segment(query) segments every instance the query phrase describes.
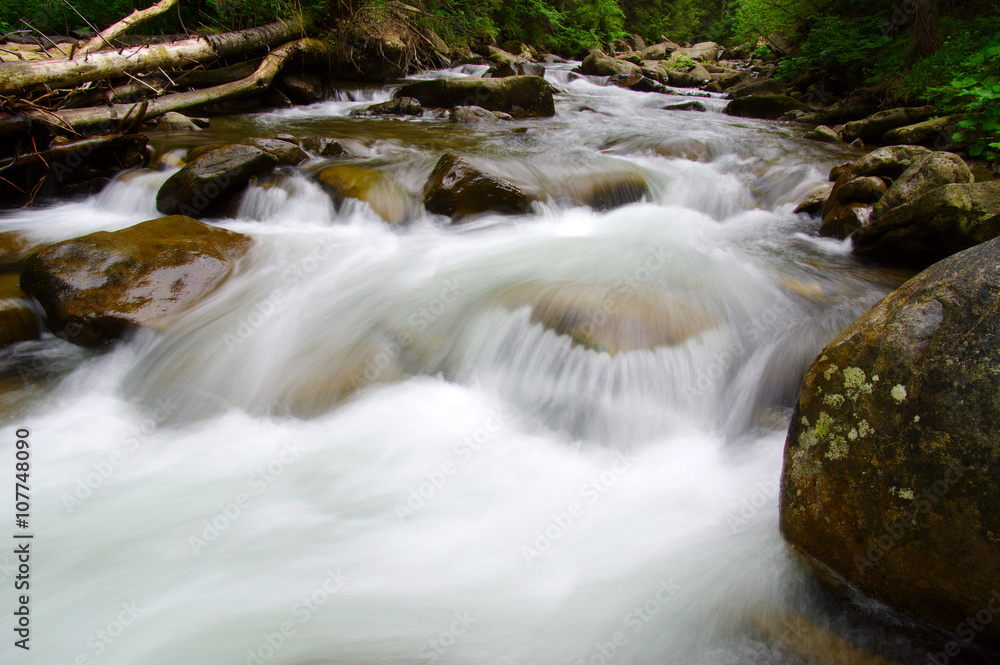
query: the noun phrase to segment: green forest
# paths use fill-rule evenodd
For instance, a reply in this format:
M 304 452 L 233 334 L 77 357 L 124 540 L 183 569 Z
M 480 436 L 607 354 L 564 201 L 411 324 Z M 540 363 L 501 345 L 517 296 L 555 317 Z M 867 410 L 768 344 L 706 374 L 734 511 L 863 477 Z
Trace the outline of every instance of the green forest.
M 834 95 L 862 94 L 881 105 L 934 103 L 946 113 L 969 113 L 959 129 L 982 139 L 969 154 L 994 159 L 1000 151 L 1000 11 L 995 0 L 415 0 L 411 3 L 374 0 L 183 0 L 178 10 L 145 25 L 143 29 L 164 32 L 239 29 L 285 17 L 306 21 L 320 30 L 355 21 L 367 27 L 381 20 L 402 19 L 418 29 L 433 30 L 452 45 L 501 44 L 512 39 L 568 57 L 581 58 L 593 47 L 612 48 L 624 37 L 638 34 L 646 43 L 714 41 L 776 65 L 775 77 L 799 84 L 820 83 Z M 75 29 L 102 29 L 150 0 L 26 0 L 0 5 L 0 30 L 64 34 Z

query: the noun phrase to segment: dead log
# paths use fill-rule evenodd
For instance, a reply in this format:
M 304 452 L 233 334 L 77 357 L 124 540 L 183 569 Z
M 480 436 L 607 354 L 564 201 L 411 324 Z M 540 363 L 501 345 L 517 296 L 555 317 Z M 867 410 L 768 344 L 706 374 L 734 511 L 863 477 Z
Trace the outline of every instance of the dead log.
M 127 17 L 102 31 L 76 52 L 76 56 L 80 56 L 105 49 L 115 47 L 111 44 L 111 40 L 138 24 L 164 13 L 171 8 L 177 5 L 178 0 L 159 0 L 161 1 L 143 10 L 135 10 Z
M 253 74 L 239 80 L 212 87 L 167 95 L 147 102 L 144 115 L 145 120 L 154 119 L 170 111 L 176 111 L 265 91 L 286 62 L 297 56 L 320 55 L 326 51 L 326 45 L 319 40 L 307 38 L 288 43 L 274 50 L 264 58 L 261 64 Z M 26 114 L 48 124 L 56 131 L 71 129 L 76 132 L 97 131 L 122 125 L 131 114 L 135 114 L 135 104 L 117 104 L 110 107 L 101 106 L 95 107 L 41 112 L 29 109 Z
M 284 43 L 301 36 L 303 30 L 297 23 L 279 22 L 247 30 L 217 35 L 209 35 L 171 43 L 145 47 L 133 47 L 115 51 L 102 51 L 89 54 L 82 58 L 0 63 L 0 95 L 17 93 L 36 87 L 70 87 L 86 82 L 151 71 L 161 68 L 181 68 L 195 63 L 239 55 Z

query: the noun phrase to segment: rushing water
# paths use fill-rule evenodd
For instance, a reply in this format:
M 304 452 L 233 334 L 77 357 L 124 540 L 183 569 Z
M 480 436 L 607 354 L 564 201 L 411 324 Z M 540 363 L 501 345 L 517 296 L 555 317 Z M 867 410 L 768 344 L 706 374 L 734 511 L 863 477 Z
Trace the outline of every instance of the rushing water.
M 892 637 L 874 622 L 883 610 L 862 601 L 833 601 L 812 583 L 784 546 L 777 529 L 777 485 L 785 430 L 801 376 L 819 348 L 896 284 L 895 277 L 854 263 L 841 243 L 816 238 L 817 222 L 791 211 L 848 153 L 802 140 L 794 127 L 725 117 L 719 96 L 703 97 L 706 113 L 664 111 L 662 106 L 689 98 L 623 90 L 570 74 L 568 64 L 547 74 L 560 91 L 555 119 L 461 127 L 429 114 L 420 119 L 351 119 L 348 111 L 390 97 L 391 89 L 356 89 L 317 105 L 217 121 L 206 134 L 153 137 L 165 164 L 187 144 L 285 132 L 342 138 L 357 164 L 381 169 L 402 185 L 385 194 L 417 218 L 398 228 L 384 223 L 366 203 L 335 206 L 312 178 L 319 160 L 250 187 L 233 218 L 212 221 L 255 237 L 255 246 L 226 285 L 164 332 L 145 332 L 105 353 L 83 351 L 51 336 L 4 352 L 5 457 L 10 459 L 15 427 L 30 427 L 33 450 L 32 650 L 23 654 L 4 639 L 2 662 L 150 665 L 449 663 L 464 665 L 807 663 L 765 627 L 791 611 L 901 661 L 918 662 L 906 637 Z M 446 148 L 551 196 L 528 217 L 485 216 L 456 227 L 419 212 L 419 189 Z M 19 230 L 42 242 L 124 227 L 155 216 L 154 192 L 174 169 L 126 174 L 89 199 L 3 214 L 0 230 Z M 599 303 L 593 310 L 624 341 L 616 354 L 599 352 L 544 327 L 529 305 L 539 300 Z M 563 194 L 595 173 L 639 173 L 650 185 L 645 200 L 604 212 L 572 204 Z M 427 74 L 444 77 L 481 74 L 475 67 Z M 4 592 L 2 622 L 11 622 L 12 593 Z M 9 549 L 2 574 L 11 585 Z

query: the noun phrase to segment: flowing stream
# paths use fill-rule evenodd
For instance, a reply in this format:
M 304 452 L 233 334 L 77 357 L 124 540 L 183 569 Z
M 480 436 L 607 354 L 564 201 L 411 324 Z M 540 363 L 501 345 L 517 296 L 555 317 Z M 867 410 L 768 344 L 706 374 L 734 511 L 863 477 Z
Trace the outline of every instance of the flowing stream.
M 255 238 L 253 249 L 223 288 L 161 332 L 146 331 L 103 353 L 83 350 L 51 336 L 3 352 L 4 457 L 11 459 L 15 428 L 30 427 L 33 450 L 32 650 L 26 654 L 4 639 L 0 661 L 48 665 L 453 664 L 457 665 L 792 664 L 811 662 L 766 627 L 791 612 L 900 662 L 920 662 L 911 641 L 883 628 L 897 621 L 869 601 L 832 599 L 787 551 L 778 531 L 778 480 L 787 422 L 805 369 L 824 344 L 898 283 L 902 276 L 857 264 L 844 244 L 816 237 L 818 222 L 792 211 L 851 152 L 803 140 L 797 127 L 725 117 L 720 96 L 697 97 L 706 113 L 662 110 L 692 97 L 627 91 L 569 73 L 570 64 L 552 66 L 546 77 L 559 88 L 554 119 L 460 126 L 444 118 L 356 119 L 348 111 L 391 97 L 392 88 L 358 88 L 313 106 L 214 120 L 211 131 L 152 137 L 164 165 L 190 145 L 281 133 L 338 138 L 355 156 L 346 161 L 392 177 L 379 202 L 414 219 L 390 226 L 365 202 L 334 204 L 313 178 L 323 166 L 346 160 L 316 160 L 259 181 L 243 195 L 233 218 L 209 220 Z M 123 174 L 94 197 L 0 214 L 0 227 L 50 242 L 155 218 L 155 190 L 177 167 Z M 420 208 L 422 184 L 445 149 L 550 196 L 528 216 L 486 215 L 453 227 Z M 595 177 L 643 177 L 650 189 L 642 201 L 602 211 L 579 205 L 570 195 Z M 545 318 L 544 309 L 586 311 L 610 342 L 576 339 Z M 484 68 L 466 67 L 423 76 L 478 76 Z M 14 557 L 6 547 L 1 575 L 10 586 Z M 10 623 L 14 594 L 4 591 L 2 616 Z

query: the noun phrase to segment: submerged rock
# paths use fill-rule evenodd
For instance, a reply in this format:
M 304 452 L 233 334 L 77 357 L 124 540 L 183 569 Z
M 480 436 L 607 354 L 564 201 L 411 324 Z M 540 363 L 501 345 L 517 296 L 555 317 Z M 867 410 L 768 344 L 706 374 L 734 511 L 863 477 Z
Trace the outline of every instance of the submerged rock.
M 413 97 L 426 106 L 449 108 L 460 106 L 480 106 L 489 110 L 509 113 L 516 118 L 535 117 L 551 117 L 555 113 L 552 87 L 542 78 L 533 76 L 514 76 L 495 79 L 461 78 L 420 81 L 403 86 L 396 94 L 405 97 Z
M 477 168 L 453 153 L 446 153 L 439 160 L 424 186 L 424 204 L 430 212 L 451 217 L 455 220 L 485 212 L 494 212 L 506 214 L 525 214 L 530 211 L 531 205 L 538 197 L 511 182 Z
M 318 174 L 318 179 L 321 184 L 332 196 L 338 207 L 347 199 L 354 199 L 368 203 L 375 212 L 386 222 L 396 224 L 411 220 L 417 215 L 418 210 L 414 196 L 394 178 L 378 169 L 352 164 L 339 164 L 326 168 Z
M 170 317 L 194 305 L 216 289 L 231 273 L 237 260 L 246 253 L 252 242 L 248 236 L 208 225 L 186 216 L 170 216 L 143 222 L 116 232 L 102 231 L 54 244 L 31 256 L 25 264 L 20 280 L 23 291 L 38 300 L 45 312 L 48 326 L 57 335 L 82 346 L 94 346 L 109 343 L 136 327 L 158 327 Z
M 820 566 L 897 609 L 952 631 L 993 602 L 1000 573 L 1000 483 L 994 470 L 1000 465 L 1000 338 L 1000 305 L 1000 240 L 994 240 L 941 261 L 890 294 L 831 342 L 808 370 L 786 440 L 781 486 L 780 529 L 790 544 Z M 1000 645 L 1000 625 L 984 621 L 977 639 L 995 648 Z
M 235 144 L 213 149 L 197 157 L 168 179 L 158 191 L 156 201 L 157 210 L 168 215 L 181 214 L 189 216 L 202 215 L 217 210 L 228 201 L 231 196 L 243 190 L 252 176 L 271 171 L 279 162 L 274 156 L 253 146 Z
M 564 177 L 560 179 L 561 192 L 560 197 L 572 204 L 588 206 L 596 210 L 603 211 L 639 201 L 648 193 L 648 185 L 642 174 L 634 171 L 618 169 L 605 169 L 600 171 Z
M 40 322 L 26 295 L 17 285 L 18 275 L 9 274 L 0 276 L 0 348 L 24 341 L 38 339 L 40 335 Z

